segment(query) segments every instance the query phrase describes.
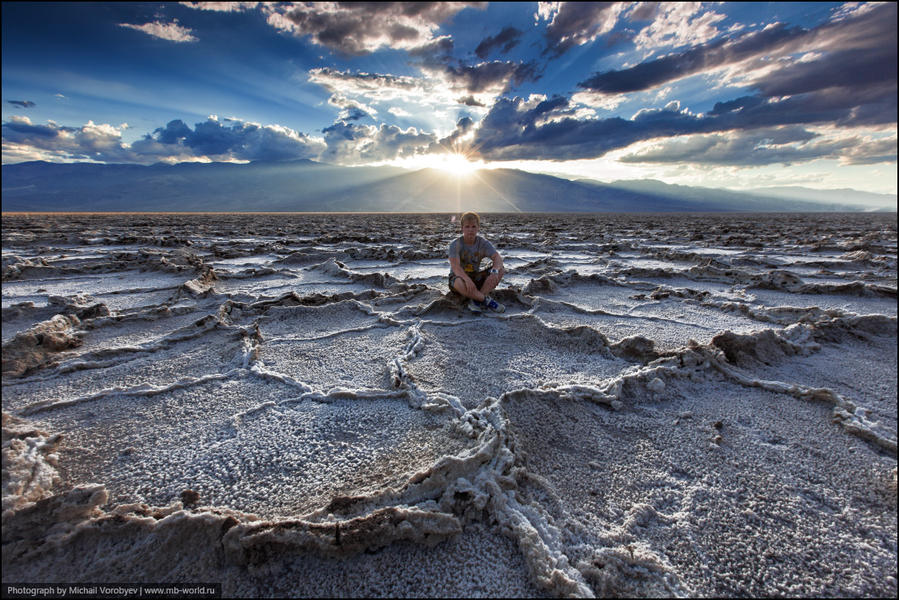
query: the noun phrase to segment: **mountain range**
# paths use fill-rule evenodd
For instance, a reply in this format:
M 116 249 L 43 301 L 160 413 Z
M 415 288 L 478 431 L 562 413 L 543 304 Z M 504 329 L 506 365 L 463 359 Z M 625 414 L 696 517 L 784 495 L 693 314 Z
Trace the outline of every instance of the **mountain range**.
M 2 166 L 2 211 L 12 212 L 442 212 L 473 210 L 485 212 L 749 212 L 896 211 L 897 195 L 874 194 L 852 190 L 818 190 L 796 187 L 762 188 L 745 192 L 668 184 L 653 180 L 637 180 L 606 183 L 590 179 L 573 180 L 512 169 L 485 169 L 463 178 L 435 169 L 408 170 L 396 167 L 347 167 L 303 160 L 284 162 L 157 164 L 153 165 L 27 162 Z

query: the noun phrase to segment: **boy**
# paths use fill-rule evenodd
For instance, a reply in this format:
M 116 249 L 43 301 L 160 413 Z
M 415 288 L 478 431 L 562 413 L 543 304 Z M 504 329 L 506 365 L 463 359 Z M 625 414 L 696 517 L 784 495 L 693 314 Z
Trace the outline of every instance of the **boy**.
M 485 308 L 497 312 L 504 312 L 504 306 L 487 295 L 497 287 L 505 272 L 501 257 L 490 242 L 478 235 L 480 219 L 475 212 L 466 212 L 460 219 L 462 235 L 450 243 L 448 253 L 451 270 L 449 277 L 449 287 L 470 300 L 468 306 L 472 312 L 481 313 Z M 492 268 L 483 271 L 479 270 L 480 261 L 487 256 L 493 261 Z

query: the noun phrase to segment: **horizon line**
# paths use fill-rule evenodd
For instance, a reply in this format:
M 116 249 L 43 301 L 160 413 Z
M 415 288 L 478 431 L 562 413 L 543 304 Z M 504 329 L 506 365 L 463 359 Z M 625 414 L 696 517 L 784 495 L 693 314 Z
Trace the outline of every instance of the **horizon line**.
M 797 184 L 784 184 L 745 188 L 721 187 L 709 187 L 699 184 L 670 183 L 657 178 L 649 177 L 625 179 L 603 180 L 591 177 L 539 170 L 530 170 L 521 168 L 496 166 L 474 169 L 471 174 L 486 171 L 506 170 L 553 177 L 574 182 L 585 181 L 592 181 L 606 185 L 612 185 L 622 182 L 658 182 L 664 185 L 724 190 L 742 193 L 773 188 L 787 188 L 792 187 L 820 192 L 849 190 L 854 192 L 899 198 L 899 189 L 895 192 L 876 192 L 849 187 L 831 188 L 818 188 Z M 353 165 L 346 165 L 322 162 L 305 159 L 271 160 L 273 161 L 259 160 L 242 162 L 222 161 L 184 161 L 175 163 L 157 162 L 148 164 L 142 163 L 123 163 L 76 161 L 64 162 L 41 160 L 28 160 L 0 164 L 3 167 L 34 163 L 41 163 L 49 165 L 86 165 L 109 166 L 134 166 L 139 167 L 195 165 L 228 165 L 243 166 L 258 163 L 275 165 L 302 162 L 334 168 L 379 168 L 384 167 L 404 170 L 410 173 L 425 171 L 442 171 L 438 168 L 425 166 L 416 168 L 384 163 Z M 455 177 L 451 173 L 447 172 L 446 177 Z

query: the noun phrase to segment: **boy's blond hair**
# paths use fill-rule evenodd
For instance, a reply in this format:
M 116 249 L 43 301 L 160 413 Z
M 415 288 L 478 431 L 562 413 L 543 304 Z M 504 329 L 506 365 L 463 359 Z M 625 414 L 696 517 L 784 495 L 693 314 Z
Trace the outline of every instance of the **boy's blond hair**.
M 478 214 L 470 211 L 463 214 L 460 219 L 460 226 L 463 225 L 467 221 L 474 220 L 479 228 L 480 224 L 480 219 Z

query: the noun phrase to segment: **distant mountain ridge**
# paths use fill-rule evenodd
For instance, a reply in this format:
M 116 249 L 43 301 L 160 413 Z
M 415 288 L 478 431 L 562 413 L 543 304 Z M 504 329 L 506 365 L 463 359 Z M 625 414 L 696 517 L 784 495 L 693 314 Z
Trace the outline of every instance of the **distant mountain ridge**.
M 779 186 L 775 187 L 754 188 L 746 191 L 756 195 L 813 201 L 835 201 L 843 203 L 856 204 L 860 206 L 870 206 L 880 208 L 891 208 L 896 211 L 897 195 L 882 194 L 860 191 L 849 188 L 821 190 L 797 186 Z
M 156 164 L 152 165 L 27 162 L 2 166 L 2 211 L 187 212 L 457 212 L 467 210 L 490 212 L 708 212 L 734 211 L 747 212 L 896 210 L 896 197 L 860 192 L 853 190 L 808 190 L 804 188 L 770 188 L 744 192 L 667 184 L 652 180 L 601 182 L 587 179 L 575 180 L 511 169 L 482 170 L 464 179 L 432 168 L 411 171 L 395 167 L 345 167 L 305 160 L 284 162 Z

